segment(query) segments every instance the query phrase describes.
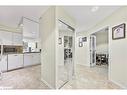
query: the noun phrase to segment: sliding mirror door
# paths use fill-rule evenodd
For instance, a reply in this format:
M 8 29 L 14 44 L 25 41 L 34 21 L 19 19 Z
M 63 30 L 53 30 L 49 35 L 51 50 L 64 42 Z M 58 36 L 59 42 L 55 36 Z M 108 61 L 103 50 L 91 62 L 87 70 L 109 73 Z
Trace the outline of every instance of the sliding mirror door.
M 62 88 L 72 77 L 74 72 L 74 45 L 75 47 L 74 42 L 74 29 L 70 26 L 60 20 L 58 21 L 59 23 L 59 31 L 58 46 L 58 58 L 59 62 L 58 60 L 57 74 L 58 82 L 57 81 L 58 88 Z

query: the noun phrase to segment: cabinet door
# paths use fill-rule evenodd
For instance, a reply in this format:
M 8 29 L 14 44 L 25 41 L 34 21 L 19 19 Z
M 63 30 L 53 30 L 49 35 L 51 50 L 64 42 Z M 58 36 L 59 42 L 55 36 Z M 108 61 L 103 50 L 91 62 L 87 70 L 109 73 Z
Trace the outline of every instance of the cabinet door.
M 30 52 L 30 54 L 24 54 L 24 66 L 27 67 L 25 66 L 29 66 L 33 65 L 33 56 Z
M 11 70 L 16 69 L 22 67 L 23 67 L 23 54 L 12 54 L 8 55 L 8 70 Z
M 23 36 L 27 37 L 28 38 L 36 39 L 39 38 L 39 24 L 35 22 L 25 19 L 23 19 L 23 25 L 24 23 L 23 32 Z
M 33 53 L 33 63 L 34 65 L 42 63 L 41 62 L 41 60 L 40 53 Z
M 0 31 L 0 38 L 2 41 L 4 45 L 12 45 L 12 32 Z
M 0 62 L 0 69 L 3 73 L 3 71 L 7 71 L 7 55 L 3 55 L 2 58 L 2 60 Z
M 13 45 L 23 45 L 23 39 L 22 34 L 18 33 L 13 33 Z

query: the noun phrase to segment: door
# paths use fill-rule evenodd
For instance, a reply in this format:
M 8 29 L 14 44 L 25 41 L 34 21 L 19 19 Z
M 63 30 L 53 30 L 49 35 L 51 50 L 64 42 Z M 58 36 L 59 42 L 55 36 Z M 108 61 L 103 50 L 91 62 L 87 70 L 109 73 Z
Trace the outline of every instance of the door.
M 67 82 L 69 82 L 70 79 L 71 81 L 74 71 L 73 73 L 74 69 L 74 60 L 73 62 L 74 58 L 74 31 L 69 28 L 67 24 L 66 26 L 66 24 L 61 22 L 60 20 L 59 23 L 59 36 L 58 40 L 59 38 L 58 47 L 58 51 L 59 49 L 58 54 L 59 55 L 58 58 L 59 56 L 58 61 L 59 59 L 58 64 L 57 74 L 58 72 L 57 76 L 58 74 L 57 79 L 58 77 L 57 84 L 57 85 L 59 89 L 63 87 Z
M 40 59 L 41 61 L 40 53 L 33 53 L 33 65 L 41 64 L 41 62 Z
M 24 54 L 24 65 L 25 67 L 33 65 L 33 54 L 31 53 L 26 54 L 28 53 Z
M 90 66 L 92 67 L 96 65 L 96 36 L 95 35 L 91 35 L 90 38 Z

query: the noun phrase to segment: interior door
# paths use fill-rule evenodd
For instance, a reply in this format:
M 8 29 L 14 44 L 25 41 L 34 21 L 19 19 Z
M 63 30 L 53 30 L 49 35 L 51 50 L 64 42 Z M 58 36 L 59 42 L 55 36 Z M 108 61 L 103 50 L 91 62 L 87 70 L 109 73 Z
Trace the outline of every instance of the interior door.
M 95 35 L 91 35 L 90 38 L 90 66 L 92 67 L 96 65 L 96 36 Z

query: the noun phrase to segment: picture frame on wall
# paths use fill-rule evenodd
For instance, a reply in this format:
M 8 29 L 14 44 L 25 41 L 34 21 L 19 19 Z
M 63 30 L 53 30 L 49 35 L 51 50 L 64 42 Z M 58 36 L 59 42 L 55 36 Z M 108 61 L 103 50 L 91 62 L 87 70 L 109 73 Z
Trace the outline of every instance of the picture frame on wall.
M 80 37 L 79 40 L 79 47 L 83 47 L 82 37 Z
M 83 42 L 87 42 L 87 37 L 83 37 L 82 40 Z
M 62 44 L 62 38 L 59 38 L 58 41 L 59 44 Z
M 83 43 L 81 42 L 79 42 L 79 47 L 83 47 Z
M 115 40 L 120 39 L 124 39 L 125 37 L 126 28 L 125 30 L 126 26 L 126 24 L 124 23 L 121 24 L 116 26 L 112 28 L 112 39 Z

